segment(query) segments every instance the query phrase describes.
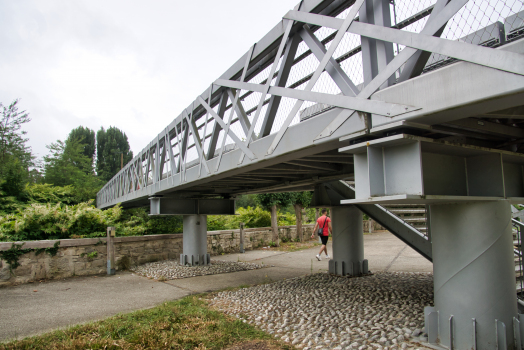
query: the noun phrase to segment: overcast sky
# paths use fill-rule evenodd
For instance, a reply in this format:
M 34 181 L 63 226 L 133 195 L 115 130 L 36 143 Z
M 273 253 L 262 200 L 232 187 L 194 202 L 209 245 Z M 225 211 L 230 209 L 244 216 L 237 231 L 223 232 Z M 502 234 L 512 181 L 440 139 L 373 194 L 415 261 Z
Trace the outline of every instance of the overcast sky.
M 296 5 L 299 0 L 197 0 L 185 1 L 91 0 L 87 1 L 25 0 L 0 0 L 0 102 L 6 105 L 17 98 L 21 98 L 20 107 L 28 111 L 32 120 L 26 127 L 33 152 L 40 158 L 47 153 L 46 145 L 59 139 L 64 140 L 72 129 L 81 125 L 97 131 L 101 127 L 117 126 L 127 134 L 134 154 L 141 150 L 187 106 L 256 42 L 281 20 L 282 16 Z

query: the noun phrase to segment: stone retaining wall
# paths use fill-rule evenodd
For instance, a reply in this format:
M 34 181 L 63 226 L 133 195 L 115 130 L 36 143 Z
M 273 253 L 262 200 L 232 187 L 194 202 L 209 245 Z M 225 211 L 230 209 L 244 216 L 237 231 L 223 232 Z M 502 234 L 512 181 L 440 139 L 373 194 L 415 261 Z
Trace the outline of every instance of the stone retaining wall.
M 59 240 L 59 249 L 54 257 L 43 249 L 52 248 L 57 240 L 15 242 L 16 245 L 23 244 L 23 249 L 33 250 L 20 256 L 18 260 L 20 266 L 12 270 L 5 260 L 0 260 L 0 286 L 32 282 L 44 279 L 56 279 L 76 276 L 102 274 L 106 272 L 107 261 L 106 238 L 76 239 L 67 239 Z M 148 262 L 170 259 L 178 259 L 182 251 L 182 234 L 155 235 L 126 237 L 118 237 L 114 238 L 117 270 L 127 269 L 131 266 Z M 215 255 L 238 251 L 240 242 L 240 230 L 212 231 L 208 232 L 208 253 Z M 244 229 L 244 249 L 249 250 L 266 245 L 270 242 L 272 237 L 271 228 L 252 228 Z M 280 239 L 294 240 L 297 236 L 296 226 L 280 226 L 279 231 Z M 1 242 L 0 251 L 10 250 L 14 242 Z M 303 225 L 304 238 L 312 233 L 313 225 Z

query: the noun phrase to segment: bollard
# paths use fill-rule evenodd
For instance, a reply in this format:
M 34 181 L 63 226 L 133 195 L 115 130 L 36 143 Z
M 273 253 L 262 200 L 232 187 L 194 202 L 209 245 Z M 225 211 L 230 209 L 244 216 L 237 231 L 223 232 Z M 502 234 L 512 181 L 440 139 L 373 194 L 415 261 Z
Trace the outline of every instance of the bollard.
M 110 275 L 115 275 L 115 260 L 114 239 L 115 235 L 116 231 L 115 232 L 115 227 L 107 227 L 107 274 Z
M 245 253 L 244 244 L 244 223 L 241 222 L 240 225 L 240 253 Z

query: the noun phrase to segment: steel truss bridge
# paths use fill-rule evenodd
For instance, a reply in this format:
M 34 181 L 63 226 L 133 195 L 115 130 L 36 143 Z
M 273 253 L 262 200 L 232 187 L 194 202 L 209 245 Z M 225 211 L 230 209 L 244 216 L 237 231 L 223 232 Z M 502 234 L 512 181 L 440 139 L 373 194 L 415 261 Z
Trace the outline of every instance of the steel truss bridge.
M 123 207 L 151 206 L 151 214 L 185 214 L 183 263 L 209 263 L 199 239 L 199 215 L 233 213 L 236 194 L 315 190 L 314 206 L 333 206 L 334 258 L 330 263 L 330 272 L 341 275 L 365 274 L 368 266 L 357 243 L 363 212 L 371 216 L 434 263 L 435 306 L 425 311 L 429 342 L 457 349 L 521 349 L 521 317 L 517 310 L 511 229 L 510 203 L 524 203 L 524 3 L 520 0 L 303 0 L 188 106 L 97 194 L 97 206 L 104 209 L 121 203 Z M 391 214 L 386 206 L 394 204 L 425 205 L 428 209 L 428 233 L 422 233 Z

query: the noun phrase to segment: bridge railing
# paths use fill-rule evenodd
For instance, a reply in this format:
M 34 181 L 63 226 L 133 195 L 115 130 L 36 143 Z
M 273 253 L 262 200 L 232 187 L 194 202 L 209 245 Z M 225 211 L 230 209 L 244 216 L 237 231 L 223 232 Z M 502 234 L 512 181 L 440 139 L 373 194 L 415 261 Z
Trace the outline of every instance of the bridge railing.
M 284 16 L 282 21 L 270 31 L 204 92 L 200 95 L 130 162 L 104 186 L 97 196 L 97 206 L 106 207 L 133 198 L 155 194 L 159 188 L 156 184 L 167 180 L 174 189 L 187 181 L 186 170 L 198 166 L 198 177 L 203 178 L 234 169 L 221 163 L 222 156 L 230 151 L 239 149 L 241 154 L 235 166 L 241 167 L 246 158 L 252 161 L 257 158 L 250 147 L 254 141 L 273 135 L 264 157 L 271 157 L 288 129 L 332 109 L 341 111 L 336 118 L 329 121 L 311 142 L 320 142 L 331 135 L 351 116 L 364 113 L 392 117 L 413 111 L 418 107 L 376 101 L 369 99 L 375 92 L 458 61 L 466 61 L 517 74 L 524 74 L 523 58 L 493 49 L 524 36 L 524 3 L 520 0 L 423 0 L 385 0 L 373 9 L 370 0 L 305 0 Z

